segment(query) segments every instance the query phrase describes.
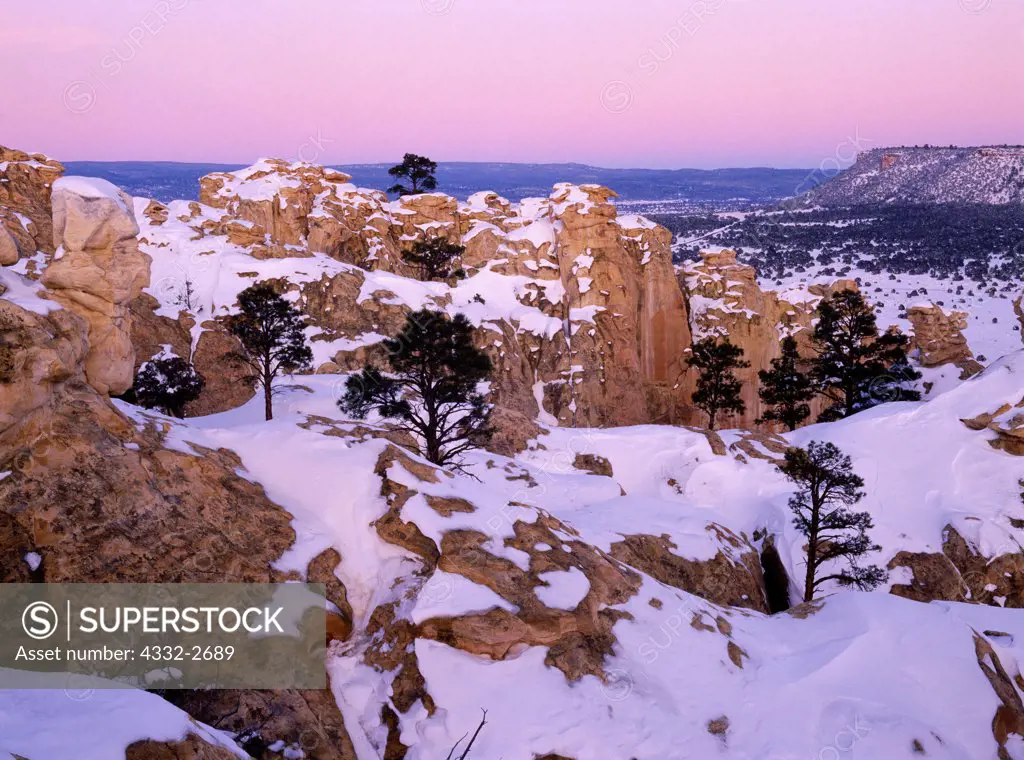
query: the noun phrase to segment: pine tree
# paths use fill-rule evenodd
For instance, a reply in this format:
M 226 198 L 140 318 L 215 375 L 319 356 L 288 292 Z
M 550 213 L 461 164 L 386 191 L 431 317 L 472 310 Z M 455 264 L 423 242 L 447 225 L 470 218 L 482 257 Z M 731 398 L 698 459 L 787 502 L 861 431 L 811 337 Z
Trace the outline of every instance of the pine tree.
M 919 400 L 920 393 L 907 386 L 922 376 L 905 361 L 909 339 L 901 333 L 890 331 L 879 335 L 874 311 L 858 291 L 843 290 L 822 301 L 818 308 L 819 318 L 813 333 L 813 342 L 817 355 L 812 364 L 812 380 L 818 392 L 833 402 L 819 417 L 817 421 L 830 421 L 851 415 L 886 401 L 899 400 Z
M 808 402 L 814 397 L 814 390 L 809 376 L 800 370 L 800 360 L 796 341 L 790 336 L 786 336 L 781 343 L 781 355 L 771 361 L 771 369 L 759 371 L 760 387 L 759 394 L 763 403 L 768 407 L 758 422 L 780 422 L 792 431 L 811 415 Z
M 144 363 L 140 368 L 133 385 L 134 397 L 139 404 L 147 408 L 157 408 L 167 415 L 180 418 L 184 418 L 186 405 L 200 396 L 205 386 L 205 381 L 188 361 L 180 357 L 173 356 L 154 359 Z
M 312 360 L 312 353 L 306 344 L 305 332 L 306 322 L 304 315 L 281 296 L 267 283 L 257 283 L 238 294 L 240 313 L 228 318 L 228 330 L 241 341 L 243 350 L 233 355 L 234 359 L 248 366 L 251 371 L 250 380 L 254 385 L 263 388 L 266 420 L 274 418 L 272 401 L 275 380 L 281 375 L 308 369 Z
M 807 539 L 807 548 L 804 602 L 812 602 L 817 587 L 828 581 L 835 581 L 844 586 L 854 586 L 862 590 L 870 590 L 883 583 L 887 576 L 885 571 L 874 565 L 861 567 L 857 561 L 867 553 L 878 551 L 880 547 L 872 543 L 866 532 L 874 527 L 869 513 L 849 511 L 851 507 L 863 498 L 863 480 L 855 473 L 849 456 L 845 455 L 833 444 L 812 441 L 807 449 L 793 448 L 786 453 L 784 462 L 779 467 L 789 480 L 797 484 L 798 489 L 788 502 L 794 514 L 793 524 Z M 837 561 L 845 562 L 846 568 L 834 569 L 826 575 L 818 574 L 825 564 Z
M 461 268 L 453 270 L 453 262 L 464 254 L 465 250 L 463 246 L 451 243 L 440 237 L 433 237 L 426 240 L 415 242 L 410 250 L 404 251 L 402 255 L 403 260 L 419 268 L 421 280 L 428 281 L 440 279 L 446 280 L 452 277 L 457 277 L 463 274 Z
M 388 189 L 388 193 L 396 193 L 402 195 L 412 195 L 435 190 L 437 186 L 435 174 L 437 169 L 437 164 L 425 157 L 410 153 L 405 153 L 402 163 L 390 168 L 387 172 L 392 176 L 398 178 L 405 177 L 411 182 L 411 188 L 399 182 Z
M 371 410 L 395 422 L 397 427 L 413 435 L 420 442 L 420 454 L 438 466 L 455 462 L 464 451 L 481 446 L 490 437 L 489 410 L 482 395 L 477 392 L 477 385 L 490 377 L 492 366 L 489 357 L 472 344 L 472 325 L 460 314 L 451 319 L 439 312 L 424 310 L 409 314 L 403 329 L 397 336 L 383 341 L 389 356 L 390 372 L 386 373 L 369 364 L 358 374 L 349 379 L 344 397 L 338 402 L 340 409 L 358 419 L 363 419 Z
M 727 338 L 720 341 L 713 337 L 706 337 L 693 345 L 687 364 L 698 369 L 699 373 L 696 390 L 692 397 L 693 403 L 709 416 L 709 429 L 715 430 L 717 417 L 720 412 L 731 412 L 742 414 L 745 410 L 745 404 L 740 397 L 741 384 L 734 374 L 734 370 L 750 367 L 750 363 L 742 359 L 743 353 L 742 349 L 731 344 Z

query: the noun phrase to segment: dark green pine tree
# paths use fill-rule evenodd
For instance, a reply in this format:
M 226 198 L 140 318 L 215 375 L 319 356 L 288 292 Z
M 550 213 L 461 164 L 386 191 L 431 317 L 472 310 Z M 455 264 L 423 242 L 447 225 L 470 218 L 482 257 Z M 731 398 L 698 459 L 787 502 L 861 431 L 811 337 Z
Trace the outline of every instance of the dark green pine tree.
M 804 602 L 812 601 L 818 587 L 829 581 L 866 590 L 875 588 L 886 580 L 888 573 L 875 565 L 861 566 L 857 563 L 863 556 L 881 549 L 872 543 L 866 532 L 874 527 L 869 512 L 854 512 L 848 509 L 863 498 L 863 480 L 855 473 L 849 456 L 844 455 L 833 443 L 810 442 L 807 449 L 793 448 L 786 453 L 784 462 L 779 467 L 789 480 L 797 484 L 798 489 L 788 502 L 794 516 L 793 524 L 807 539 L 807 547 Z M 834 568 L 822 574 L 825 564 L 837 561 L 844 563 L 846 567 Z
M 818 308 L 819 316 L 812 338 L 817 355 L 812 362 L 812 379 L 817 391 L 831 401 L 832 405 L 817 418 L 819 422 L 839 419 L 887 401 L 920 399 L 920 393 L 912 388 L 912 383 L 922 376 L 907 363 L 906 354 L 909 341 L 906 335 L 890 331 L 880 335 L 873 310 L 858 291 L 842 290 L 823 300 Z
M 387 173 L 396 178 L 406 178 L 412 186 L 405 185 L 400 181 L 388 189 L 388 193 L 396 193 L 402 195 L 410 195 L 433 191 L 438 186 L 435 175 L 438 164 L 425 157 L 410 153 L 406 153 L 401 163 L 389 169 Z
M 337 403 L 343 411 L 361 420 L 372 410 L 394 422 L 396 427 L 409 433 L 419 442 L 421 456 L 438 465 L 455 464 L 462 453 L 485 444 L 492 432 L 489 426 L 490 409 L 477 389 L 478 384 L 488 379 L 492 371 L 491 361 L 485 353 L 474 346 L 472 326 L 461 313 L 452 319 L 437 311 L 423 310 L 409 314 L 401 333 L 383 342 L 389 355 L 390 371 L 386 373 L 370 364 L 347 382 L 345 396 Z
M 428 281 L 440 279 L 444 280 L 462 275 L 464 271 L 460 268 L 453 268 L 454 262 L 464 254 L 465 250 L 463 246 L 451 243 L 440 237 L 434 237 L 426 240 L 415 242 L 410 250 L 403 251 L 402 256 L 403 260 L 419 269 L 421 280 Z
M 780 422 L 791 432 L 810 416 L 810 407 L 808 403 L 815 394 L 809 375 L 800 370 L 801 360 L 798 353 L 796 340 L 787 335 L 781 342 L 781 356 L 771 360 L 771 369 L 758 371 L 761 384 L 759 391 L 760 398 L 767 408 L 758 422 Z
M 205 381 L 188 361 L 180 357 L 174 356 L 154 359 L 144 363 L 137 374 L 133 386 L 134 395 L 139 404 L 147 408 L 156 408 L 168 415 L 180 418 L 184 418 L 186 405 L 199 397 L 205 386 Z
M 231 356 L 250 369 L 250 381 L 264 391 L 266 421 L 273 419 L 273 405 L 274 383 L 279 376 L 308 369 L 312 361 L 312 353 L 306 343 L 305 328 L 307 324 L 305 316 L 280 295 L 267 283 L 258 283 L 240 292 L 238 297 L 240 313 L 227 318 L 228 330 L 239 339 L 243 349 Z
M 692 397 L 693 403 L 708 415 L 709 421 L 708 428 L 714 431 L 719 413 L 730 412 L 740 414 L 745 411 L 745 404 L 740 397 L 741 384 L 734 374 L 735 370 L 749 367 L 750 363 L 742 359 L 743 351 L 725 338 L 720 341 L 713 337 L 706 337 L 694 344 L 686 361 L 689 366 L 696 368 L 699 372 L 696 389 Z

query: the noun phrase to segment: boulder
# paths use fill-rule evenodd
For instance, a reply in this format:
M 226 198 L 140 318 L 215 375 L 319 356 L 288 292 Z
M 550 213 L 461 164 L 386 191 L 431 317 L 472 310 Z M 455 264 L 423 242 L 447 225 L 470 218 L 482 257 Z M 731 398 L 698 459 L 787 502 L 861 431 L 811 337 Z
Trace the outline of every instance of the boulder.
M 952 526 L 947 525 L 944 530 L 942 553 L 911 552 L 901 551 L 888 563 L 888 569 L 905 568 L 910 571 L 907 582 L 894 584 L 891 589 L 892 594 L 919 601 L 954 601 L 1013 608 L 1024 608 L 1024 555 L 1016 545 L 1010 543 L 992 556 L 986 556 L 973 546 Z
M 8 230 L 6 226 L 0 225 L 0 266 L 9 266 L 17 263 L 19 259 L 19 248 L 16 240 L 13 234 Z
M 981 371 L 982 365 L 975 360 L 962 331 L 967 327 L 967 313 L 958 311 L 945 313 L 942 308 L 934 304 L 912 306 L 907 312 L 907 316 L 912 325 L 913 336 L 911 349 L 917 351 L 917 358 L 923 367 L 934 367 L 946 364 L 953 364 L 962 370 L 960 379 L 966 379 Z
M 960 420 L 964 425 L 972 430 L 986 430 L 995 434 L 995 438 L 989 439 L 989 444 L 995 448 L 1017 456 L 1024 456 L 1024 396 L 1020 401 L 1014 405 L 1006 403 L 993 411 L 984 413 L 973 418 Z
M 661 582 L 696 595 L 722 606 L 742 607 L 765 613 L 769 611 L 760 557 L 745 535 L 739 536 L 718 523 L 710 523 L 705 527 L 709 537 L 720 548 L 710 560 L 693 560 L 680 555 L 676 546 L 669 537 L 640 534 L 624 536 L 623 540 L 612 544 L 611 556 L 646 573 Z
M 149 283 L 149 257 L 139 251 L 136 236 L 139 230 L 129 196 L 108 182 L 90 178 L 66 177 L 55 182 L 53 191 L 54 241 L 60 248 L 46 268 L 42 280 L 56 302 L 85 318 L 88 324 L 89 351 L 85 362 L 86 378 L 99 392 L 118 395 L 132 387 L 136 354 L 131 339 L 131 303 Z

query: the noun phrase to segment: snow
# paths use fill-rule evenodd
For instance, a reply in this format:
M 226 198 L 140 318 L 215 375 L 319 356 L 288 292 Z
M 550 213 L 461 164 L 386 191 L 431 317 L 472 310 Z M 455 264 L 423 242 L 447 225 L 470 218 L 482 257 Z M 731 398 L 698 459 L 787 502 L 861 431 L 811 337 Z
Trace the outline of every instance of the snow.
M 213 745 L 223 747 L 239 758 L 249 758 L 225 733 L 201 725 L 157 695 L 140 690 L 104 688 L 89 678 L 56 673 L 32 675 L 32 684 L 47 683 L 47 689 L 0 690 L 0 754 L 37 760 L 65 760 L 70 757 L 86 760 L 105 760 L 125 756 L 126 747 L 139 740 L 178 741 L 193 733 Z M 10 682 L 14 671 L 4 671 L 4 680 Z
M 586 596 L 590 590 L 590 583 L 585 574 L 574 566 L 565 571 L 554 571 L 539 574 L 539 578 L 548 585 L 537 588 L 536 595 L 547 607 L 573 610 Z
M 522 227 L 511 231 L 507 235 L 507 239 L 511 241 L 528 241 L 534 248 L 539 249 L 545 245 L 554 246 L 556 239 L 555 229 L 553 223 L 545 219 L 537 219 Z
M 31 280 L 5 267 L 0 269 L 0 297 L 36 314 L 45 315 L 61 308 L 54 302 L 43 297 L 47 290 L 37 281 Z
M 416 641 L 416 652 L 430 692 L 444 708 L 433 721 L 441 737 L 417 724 L 416 733 L 430 740 L 412 748 L 410 760 L 424 760 L 475 727 L 481 706 L 488 710 L 488 722 L 473 750 L 483 757 L 502 756 L 509 760 L 527 760 L 547 752 L 584 760 L 611 758 L 790 758 L 848 757 L 852 760 L 910 756 L 908 749 L 916 738 L 927 747 L 928 757 L 955 758 L 995 757 L 990 725 L 998 701 L 973 658 L 972 626 L 981 625 L 974 609 L 956 605 L 922 605 L 883 595 L 844 594 L 833 598 L 808 619 L 731 615 L 732 639 L 750 656 L 741 670 L 726 658 L 726 639 L 717 632 L 696 631 L 689 625 L 692 615 L 708 609 L 709 621 L 722 614 L 696 598 L 662 588 L 655 590 L 667 604 L 659 612 L 637 597 L 627 608 L 635 619 L 615 625 L 620 647 L 604 684 L 590 675 L 570 686 L 556 669 L 545 667 L 543 649 L 533 648 L 510 660 L 482 665 L 476 658 L 431 641 Z M 708 722 L 724 716 L 730 721 L 726 742 L 707 731 Z M 957 684 L 956 709 L 950 703 L 950 684 Z M 1010 628 L 1021 631 L 1020 619 Z M 415 736 L 410 727 L 402 738 Z
M 497 662 L 419 638 L 412 644 L 429 692 L 439 708 L 432 717 L 419 705 L 399 717 L 410 760 L 440 757 L 489 710 L 474 755 L 526 760 L 551 751 L 582 760 L 609 758 L 812 757 L 839 745 L 850 759 L 904 756 L 915 739 L 934 757 L 965 760 L 996 755 L 991 723 L 998 701 L 974 657 L 974 631 L 1004 631 L 1008 636 L 990 636 L 1004 665 L 1013 671 L 1024 652 L 1024 612 L 949 603 L 921 604 L 889 595 L 824 589 L 828 597 L 806 618 L 725 609 L 642 575 L 639 593 L 615 609 L 628 614 L 614 625 L 615 646 L 602 681 L 589 674 L 574 684 L 545 662 L 547 647 L 526 647 Z M 467 455 L 467 473 L 423 482 L 396 460 L 386 476 L 415 493 L 402 504 L 400 517 L 438 545 L 450 530 L 476 531 L 486 536 L 482 549 L 527 569 L 528 555 L 508 545 L 518 520 L 530 523 L 545 511 L 579 533 L 558 536 L 607 551 L 624 536 L 640 533 L 667 537 L 678 555 L 698 562 L 732 550 L 708 527 L 716 523 L 748 537 L 764 529 L 773 534 L 790 578 L 799 579 L 804 539 L 794 531 L 786 503 L 793 488 L 769 462 L 715 455 L 701 431 L 650 425 L 605 430 L 552 428 L 515 460 L 482 451 Z M 333 436 L 326 422 L 299 428 L 311 415 L 340 418 L 334 402 L 345 376 L 296 378 L 308 391 L 295 390 L 279 400 L 274 422 L 262 422 L 259 400 L 220 415 L 170 424 L 169 442 L 186 450 L 188 442 L 236 450 L 243 463 L 241 474 L 263 485 L 270 497 L 293 514 L 297 540 L 278 567 L 302 572 L 311 557 L 332 546 L 344 557 L 338 571 L 353 605 L 358 630 L 375 607 L 394 600 L 397 614 L 416 624 L 428 619 L 517 609 L 489 588 L 440 569 L 417 581 L 418 560 L 380 539 L 372 524 L 387 508 L 374 467 L 386 441 Z M 872 538 L 883 548 L 872 560 L 882 566 L 898 551 L 937 551 L 948 523 L 984 553 L 1017 551 L 1018 479 L 1024 478 L 1024 461 L 989 447 L 990 433 L 969 430 L 959 421 L 1024 396 L 1024 352 L 1016 352 L 974 379 L 928 402 L 884 405 L 838 423 L 813 426 L 784 436 L 793 443 L 830 439 L 851 455 L 868 493 L 860 506 L 873 514 Z M 378 757 L 384 739 L 379 706 L 389 695 L 388 677 L 361 663 L 358 635 L 328 663 L 334 691 L 360 757 Z M 571 610 L 588 594 L 592 581 L 575 567 L 542 572 L 536 598 L 551 609 Z M 611 462 L 614 478 L 595 476 L 572 467 L 578 453 L 600 454 Z M 426 496 L 465 498 L 475 509 L 445 517 L 429 506 Z M 730 723 L 725 739 L 708 732 L 707 723 L 725 716 Z M 719 431 L 727 448 L 741 437 L 738 431 Z M 908 582 L 909 570 L 900 570 L 889 583 Z M 142 413 L 118 401 L 130 415 Z
M 519 609 L 485 586 L 474 583 L 459 575 L 447 573 L 436 569 L 434 573 L 420 591 L 411 614 L 412 621 L 417 624 L 434 617 L 444 617 L 480 613 L 496 608 L 503 609 L 515 614 Z
M 58 178 L 53 185 L 53 192 L 64 191 L 90 199 L 100 199 L 105 198 L 115 201 L 119 207 L 127 211 L 131 211 L 122 199 L 120 189 L 109 181 L 98 178 L 69 175 Z

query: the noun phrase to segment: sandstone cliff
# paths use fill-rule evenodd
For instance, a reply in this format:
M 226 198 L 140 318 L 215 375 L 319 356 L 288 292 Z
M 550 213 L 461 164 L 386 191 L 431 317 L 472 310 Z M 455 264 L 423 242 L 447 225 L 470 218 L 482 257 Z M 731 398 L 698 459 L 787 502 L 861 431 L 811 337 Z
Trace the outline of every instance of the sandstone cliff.
M 811 357 L 811 329 L 818 303 L 833 292 L 858 288 L 852 280 L 839 280 L 827 286 L 821 285 L 779 293 L 761 290 L 754 267 L 738 263 L 735 251 L 724 251 L 703 253 L 699 262 L 691 262 L 680 270 L 679 279 L 687 300 L 694 337 L 698 340 L 707 336 L 726 337 L 744 351 L 744 359 L 752 365 L 735 373 L 743 385 L 741 396 L 745 405 L 745 414 L 724 417 L 724 427 L 752 427 L 765 410 L 759 395 L 759 370 L 770 368 L 770 361 L 781 354 L 780 341 L 787 336 L 795 337 L 802 356 Z M 812 420 L 825 407 L 825 400 L 818 398 L 811 402 Z
M 201 203 L 138 204 L 143 249 L 157 260 L 149 312 L 179 324 L 143 318 L 137 344 L 183 343 L 188 330 L 193 355 L 205 337 L 205 325 L 231 310 L 236 292 L 258 279 L 279 279 L 282 288 L 295 290 L 302 307 L 313 319 L 318 372 L 349 371 L 401 323 L 407 310 L 424 306 L 466 313 L 479 329 L 478 338 L 499 368 L 491 389 L 494 402 L 512 411 L 568 425 L 621 425 L 659 420 L 681 422 L 696 421 L 686 399 L 683 353 L 691 341 L 685 302 L 672 270 L 669 232 L 639 217 L 619 217 L 607 188 L 558 185 L 550 196 L 514 205 L 494 194 L 480 193 L 463 203 L 439 193 L 405 197 L 391 203 L 379 192 L 355 188 L 341 172 L 269 159 L 243 171 L 208 176 L 201 181 Z M 417 283 L 400 252 L 427 234 L 463 243 L 466 279 L 449 283 Z M 196 282 L 197 302 L 189 309 L 181 294 Z M 185 328 L 182 308 L 202 329 Z M 218 374 L 205 355 L 199 369 Z M 157 334 L 177 334 L 176 340 L 157 340 Z M 204 401 L 207 412 L 224 406 Z

